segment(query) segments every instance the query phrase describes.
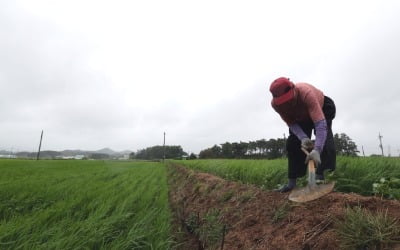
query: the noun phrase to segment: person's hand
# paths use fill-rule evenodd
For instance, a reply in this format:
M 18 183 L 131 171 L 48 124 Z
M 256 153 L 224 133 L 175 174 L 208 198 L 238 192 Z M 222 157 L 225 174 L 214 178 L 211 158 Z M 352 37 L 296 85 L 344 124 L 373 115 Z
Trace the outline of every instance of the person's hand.
M 301 147 L 307 150 L 307 151 L 311 151 L 314 147 L 314 144 L 311 139 L 307 138 L 305 138 L 301 140 Z
M 320 153 L 316 150 L 314 149 L 307 155 L 305 163 L 307 164 L 310 160 L 313 160 L 317 166 L 320 164 L 321 164 Z

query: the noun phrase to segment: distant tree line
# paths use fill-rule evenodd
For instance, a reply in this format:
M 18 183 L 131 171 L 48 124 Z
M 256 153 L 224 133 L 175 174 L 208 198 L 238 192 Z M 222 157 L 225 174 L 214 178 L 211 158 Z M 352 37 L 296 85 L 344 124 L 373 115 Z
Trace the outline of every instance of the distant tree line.
M 287 155 L 286 148 L 286 138 L 278 138 L 276 139 L 271 139 L 267 140 L 263 139 L 254 141 L 244 142 L 232 142 L 234 143 L 227 142 L 219 145 L 215 145 L 209 148 L 202 150 L 199 155 L 200 159 L 214 158 L 237 159 L 274 159 L 284 157 Z M 335 134 L 334 137 L 337 155 L 352 156 L 357 156 L 358 151 L 355 142 L 350 137 L 343 133 L 339 134 Z
M 238 159 L 272 159 L 286 157 L 286 138 L 268 139 L 267 140 L 263 139 L 254 141 L 244 142 L 226 142 L 200 151 L 198 157 L 202 159 L 213 158 Z M 197 157 L 194 153 L 188 154 L 184 152 L 181 146 L 174 145 L 170 146 L 166 145 L 165 147 L 157 145 L 157 146 L 150 147 L 133 152 L 129 155 L 129 159 L 155 160 L 163 159 L 165 154 L 165 159 L 180 159 L 184 158 L 189 159 L 196 159 Z M 356 144 L 349 136 L 344 133 L 338 134 L 337 133 L 333 135 L 336 148 L 336 154 L 346 156 L 357 156 L 359 152 Z M 104 153 L 91 152 L 90 154 L 85 154 L 83 159 L 112 159 L 114 156 Z M 41 151 L 41 158 L 51 159 L 62 158 L 62 153 L 55 151 Z M 34 152 L 20 152 L 15 155 L 22 158 L 34 158 L 37 154 Z M 74 153 L 83 153 L 83 151 Z
M 234 142 L 232 143 L 228 142 L 218 145 L 214 145 L 213 147 L 202 150 L 199 155 L 199 158 L 221 158 L 234 159 L 232 158 L 241 159 L 252 159 L 263 158 L 272 159 L 282 157 L 285 155 L 285 138 L 279 138 L 277 139 L 273 139 L 267 140 L 263 139 L 255 141 L 245 142 Z
M 165 158 L 168 159 L 181 159 L 182 157 L 186 157 L 189 155 L 185 152 L 184 152 L 181 146 L 160 146 L 156 145 L 158 146 L 154 146 L 139 150 L 135 153 L 136 152 L 132 152 L 130 155 L 130 159 L 139 159 L 148 160 L 163 159 L 165 153 Z

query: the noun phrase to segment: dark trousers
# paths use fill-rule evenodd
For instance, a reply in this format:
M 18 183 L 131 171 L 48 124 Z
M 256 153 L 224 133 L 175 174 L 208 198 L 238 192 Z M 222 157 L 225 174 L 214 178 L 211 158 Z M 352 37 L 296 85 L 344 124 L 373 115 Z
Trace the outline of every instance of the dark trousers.
M 332 128 L 332 120 L 334 119 L 336 112 L 336 108 L 333 100 L 325 96 L 324 100 L 323 111 L 327 124 L 328 129 L 327 134 L 326 140 L 321 154 L 321 163 L 316 170 L 316 174 L 322 175 L 325 170 L 329 170 L 333 171 L 336 167 L 336 151 L 333 137 Z M 288 178 L 296 178 L 304 176 L 306 174 L 307 166 L 305 162 L 306 155 L 301 149 L 301 142 L 289 129 L 289 136 L 286 143 L 286 147 L 288 152 Z M 315 124 L 311 121 L 308 122 L 300 122 L 298 123 L 308 137 L 311 138 L 311 134 Z

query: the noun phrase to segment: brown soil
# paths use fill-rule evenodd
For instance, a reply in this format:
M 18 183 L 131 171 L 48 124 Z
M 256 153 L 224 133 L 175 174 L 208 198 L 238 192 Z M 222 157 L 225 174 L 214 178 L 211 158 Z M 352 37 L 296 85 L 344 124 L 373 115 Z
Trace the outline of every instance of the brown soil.
M 246 249 L 338 249 L 341 243 L 335 230 L 335 221 L 343 219 L 346 208 L 360 206 L 372 212 L 378 212 L 387 211 L 387 215 L 400 220 L 400 201 L 384 200 L 377 197 L 364 197 L 353 193 L 349 194 L 334 192 L 316 200 L 305 203 L 295 203 L 288 200 L 288 194 L 266 191 L 251 185 L 247 185 L 224 180 L 218 177 L 209 174 L 195 172 L 186 168 L 177 166 L 169 166 L 170 204 L 174 212 L 176 221 L 177 240 L 180 244 L 178 249 Z M 214 239 L 203 237 L 196 231 L 196 225 L 204 224 L 208 215 L 216 212 L 218 213 L 218 221 L 211 221 L 208 230 L 215 233 Z M 399 245 L 392 245 L 389 249 L 400 249 Z M 209 228 L 216 225 L 221 225 L 219 227 Z M 225 225 L 225 230 L 221 228 Z

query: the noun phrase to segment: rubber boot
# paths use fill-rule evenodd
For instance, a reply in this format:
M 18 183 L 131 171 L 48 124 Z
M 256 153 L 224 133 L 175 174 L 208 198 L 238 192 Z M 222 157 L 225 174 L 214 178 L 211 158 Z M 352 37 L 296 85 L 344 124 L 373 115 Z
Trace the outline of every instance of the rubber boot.
M 288 184 L 284 185 L 282 188 L 278 189 L 279 192 L 284 193 L 288 192 L 292 190 L 296 187 L 296 179 L 291 179 L 291 177 L 288 181 Z
M 316 184 L 321 184 L 325 183 L 325 179 L 323 174 L 316 174 Z

